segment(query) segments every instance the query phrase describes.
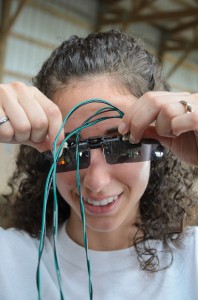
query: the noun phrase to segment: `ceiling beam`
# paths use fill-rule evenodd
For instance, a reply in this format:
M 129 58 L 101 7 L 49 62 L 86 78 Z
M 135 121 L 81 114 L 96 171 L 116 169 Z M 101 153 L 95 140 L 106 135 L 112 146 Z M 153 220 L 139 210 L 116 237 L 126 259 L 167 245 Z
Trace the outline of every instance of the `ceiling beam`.
M 113 5 L 111 4 L 115 5 L 117 3 L 121 3 L 122 0 L 99 0 L 99 3 L 104 3 L 106 5 Z
M 136 6 L 135 4 L 133 11 L 135 13 L 142 11 L 144 8 L 148 8 L 148 7 L 153 5 L 153 3 L 157 0 L 137 0 L 136 2 Z M 131 0 L 133 4 L 133 2 L 135 0 Z
M 171 34 L 175 34 L 182 31 L 186 30 L 197 25 L 198 25 L 198 18 L 195 19 L 189 22 L 187 22 L 183 24 L 179 25 L 174 28 L 170 29 L 169 31 Z
M 180 46 L 166 46 L 165 49 L 166 53 L 168 51 L 183 51 L 184 49 L 184 47 Z M 190 50 L 194 51 L 198 50 L 198 43 L 196 44 L 190 48 L 192 49 Z
M 189 7 L 191 8 L 186 9 L 171 11 L 164 12 L 160 11 L 154 13 L 140 14 L 131 14 L 127 21 L 131 23 L 138 22 L 152 22 L 163 20 L 174 20 L 180 18 L 197 16 L 198 14 L 198 8 L 193 7 Z M 123 20 L 127 18 L 125 16 L 129 14 L 125 11 L 124 13 L 120 14 L 121 15 L 117 18 L 108 19 L 104 18 L 103 19 L 104 25 L 122 23 Z
M 60 9 L 53 7 L 49 7 L 51 6 L 47 5 L 47 2 L 43 1 L 38 2 L 34 0 L 30 0 L 29 5 L 30 6 L 34 8 L 35 10 L 39 10 L 43 12 L 44 13 L 51 15 L 52 17 L 56 17 L 57 19 L 61 19 L 68 22 L 68 21 L 71 23 L 81 27 L 89 30 L 92 31 L 93 29 L 92 25 L 87 21 L 82 20 L 77 16 L 73 16 L 67 13 L 66 10 Z
M 188 50 L 187 48 L 185 52 L 184 50 L 183 56 L 182 54 L 181 56 L 178 60 L 174 66 L 173 64 L 173 66 L 166 76 L 167 79 L 171 78 L 170 77 L 178 68 L 185 60 L 191 52 L 192 50 L 190 47 Z
M 13 31 L 11 31 L 9 35 L 11 37 L 18 40 L 24 41 L 24 42 L 32 44 L 37 46 L 40 47 L 48 49 L 51 51 L 57 47 L 59 45 L 55 44 L 49 43 L 42 40 L 43 39 L 38 39 L 34 38 L 29 35 L 28 36 L 24 35 L 21 34 Z
M 7 18 L 8 18 L 6 22 L 6 26 L 5 26 L 3 31 L 2 34 L 1 38 L 2 38 L 6 35 L 7 35 L 9 31 L 13 25 L 20 13 L 24 6 L 27 2 L 29 0 L 20 0 L 16 9 L 15 13 L 11 16 L 10 15 L 10 10 L 8 15 Z M 7 2 L 6 0 L 5 2 Z
M 128 26 L 130 23 L 129 19 L 130 19 L 131 14 L 134 15 L 135 15 L 139 14 L 142 10 L 151 6 L 152 6 L 153 2 L 155 2 L 155 0 L 131 0 L 131 12 L 129 11 L 127 16 L 125 16 L 125 19 L 122 24 L 122 31 L 126 31 Z M 120 16 L 120 11 L 119 14 Z
M 195 27 L 194 32 L 194 39 L 193 37 L 192 41 L 185 45 L 183 49 L 184 49 L 183 55 L 181 55 L 181 56 L 176 63 L 171 69 L 168 73 L 167 76 L 168 79 L 177 69 L 185 60 L 194 49 L 195 45 L 197 47 L 198 45 L 197 30 Z

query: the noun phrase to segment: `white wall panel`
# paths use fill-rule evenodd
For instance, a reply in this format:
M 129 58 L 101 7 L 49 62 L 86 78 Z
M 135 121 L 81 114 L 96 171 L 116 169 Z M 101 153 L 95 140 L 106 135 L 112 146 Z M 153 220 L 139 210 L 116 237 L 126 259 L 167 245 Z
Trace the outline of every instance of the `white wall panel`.
M 30 75 L 31 76 L 35 75 L 35 72 L 39 71 L 38 70 L 38 65 L 40 66 L 41 64 L 51 52 L 50 50 L 41 48 L 39 46 L 23 41 L 17 39 L 12 37 L 11 36 L 8 40 L 6 57 L 5 62 L 5 66 L 6 70 L 11 70 L 14 72 L 20 71 L 21 73 Z
M 52 18 L 50 14 L 37 10 L 32 7 L 26 6 L 23 11 L 18 18 L 12 31 L 25 35 L 23 36 L 30 36 L 33 38 L 44 41 L 49 42 L 52 44 L 58 44 L 60 39 L 63 40 L 71 35 L 71 31 L 77 33 L 81 35 L 87 33 L 87 30 L 73 24 L 65 20 L 54 17 Z
M 26 77 L 31 77 L 35 75 L 43 62 L 49 55 L 54 48 L 60 44 L 63 40 L 68 39 L 71 35 L 76 34 L 80 36 L 85 36 L 90 32 L 92 25 L 89 21 L 88 14 L 86 15 L 87 20 L 83 23 L 87 25 L 82 27 L 81 23 L 76 22 L 79 18 L 80 11 L 87 10 L 94 17 L 93 13 L 94 11 L 94 1 L 87 0 L 83 2 L 83 8 L 78 9 L 78 14 L 74 17 L 72 23 L 71 18 L 66 19 L 70 12 L 66 8 L 66 4 L 65 0 L 63 9 L 55 7 L 55 3 L 53 3 L 57 13 L 61 13 L 65 12 L 64 18 L 60 17 L 60 19 L 55 13 L 54 17 L 49 11 L 38 10 L 40 9 L 31 5 L 31 2 L 26 4 L 21 12 L 12 28 L 11 33 L 7 41 L 5 60 L 4 67 L 5 75 L 2 82 L 7 82 L 7 79 L 11 76 L 13 80 L 21 79 L 26 80 Z M 41 3 L 46 5 L 49 1 L 40 1 Z M 16 6 L 17 1 L 13 1 L 13 7 Z M 18 79 L 13 73 L 19 73 Z M 92 12 L 87 8 L 92 7 Z M 39 3 L 39 1 L 35 1 L 34 3 Z M 74 14 L 74 8 L 73 10 L 73 16 Z

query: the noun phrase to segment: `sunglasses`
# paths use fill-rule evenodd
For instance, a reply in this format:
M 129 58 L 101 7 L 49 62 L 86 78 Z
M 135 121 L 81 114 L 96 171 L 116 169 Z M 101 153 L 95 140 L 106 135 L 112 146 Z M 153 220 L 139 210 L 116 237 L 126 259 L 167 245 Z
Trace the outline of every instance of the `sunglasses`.
M 123 136 L 117 136 L 92 137 L 84 140 L 80 140 L 77 144 L 75 139 L 69 139 L 65 144 L 57 161 L 56 172 L 58 173 L 72 171 L 76 170 L 77 166 L 76 159 L 76 150 L 78 150 L 79 158 L 79 169 L 84 169 L 89 167 L 91 162 L 91 149 L 96 149 L 101 148 L 103 152 L 106 163 L 111 165 L 115 164 L 128 163 L 133 163 L 153 160 L 160 159 L 163 155 L 164 148 L 162 146 L 157 140 L 153 139 L 142 139 L 139 143 L 135 144 L 131 144 L 127 135 Z M 53 163 L 53 156 L 50 150 L 46 152 L 42 153 L 40 158 L 37 162 L 37 169 L 41 172 L 48 172 L 50 168 Z

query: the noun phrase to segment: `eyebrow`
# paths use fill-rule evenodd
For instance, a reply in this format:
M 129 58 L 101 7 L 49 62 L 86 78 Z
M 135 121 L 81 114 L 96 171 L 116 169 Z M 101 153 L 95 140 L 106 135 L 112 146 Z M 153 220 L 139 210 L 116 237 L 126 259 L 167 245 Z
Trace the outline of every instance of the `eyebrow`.
M 119 134 L 118 129 L 118 127 L 115 127 L 108 129 L 104 132 L 107 134 L 116 134 L 114 133 Z

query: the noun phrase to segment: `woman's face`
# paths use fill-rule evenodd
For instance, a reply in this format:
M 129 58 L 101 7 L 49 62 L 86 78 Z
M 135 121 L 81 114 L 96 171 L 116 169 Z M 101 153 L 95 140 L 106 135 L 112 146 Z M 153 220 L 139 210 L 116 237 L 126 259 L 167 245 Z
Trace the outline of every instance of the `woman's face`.
M 139 211 L 139 201 L 146 188 L 148 182 L 150 165 L 149 161 L 136 163 L 127 163 L 111 165 L 106 163 L 101 149 L 93 149 L 91 152 L 91 165 L 86 169 L 80 170 L 81 186 L 81 190 L 83 198 L 86 218 L 87 229 L 93 233 L 105 233 L 115 231 L 121 232 L 121 229 L 132 228 L 137 220 Z M 54 101 L 59 107 L 62 113 L 63 117 L 76 105 L 82 101 L 94 98 L 102 99 L 106 100 L 125 112 L 133 109 L 133 105 L 137 99 L 132 95 L 115 85 L 111 80 L 106 77 L 98 77 L 84 81 L 74 81 L 65 89 L 56 93 L 54 97 Z M 57 186 L 60 193 L 71 207 L 71 212 L 69 221 L 70 229 L 70 234 L 75 239 L 75 232 L 79 232 L 79 226 L 81 226 L 80 205 L 80 200 L 76 180 L 76 174 L 73 170 L 72 172 L 60 173 L 57 174 Z M 100 108 L 106 106 L 97 103 L 93 103 L 82 107 L 75 112 L 68 121 L 65 127 L 65 132 L 70 132 Z M 117 128 L 120 122 L 120 119 L 111 119 L 93 126 L 82 131 L 81 136 L 82 139 L 97 136 L 106 136 L 111 129 Z M 110 115 L 110 112 L 105 115 Z

